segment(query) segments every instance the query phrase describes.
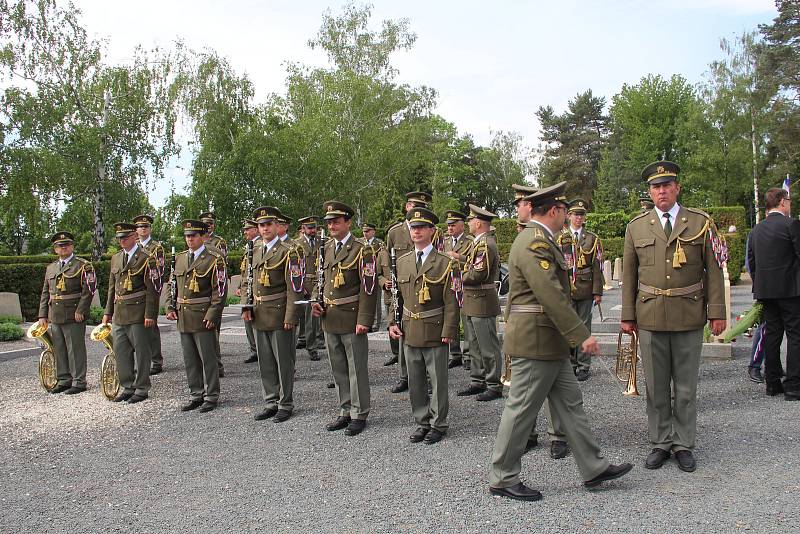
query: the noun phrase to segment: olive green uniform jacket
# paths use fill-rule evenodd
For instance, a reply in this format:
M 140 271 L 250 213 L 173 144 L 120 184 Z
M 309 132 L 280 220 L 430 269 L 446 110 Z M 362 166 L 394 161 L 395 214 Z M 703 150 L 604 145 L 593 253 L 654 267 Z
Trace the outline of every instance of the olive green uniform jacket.
M 681 206 L 668 241 L 655 210 L 651 210 L 633 219 L 627 226 L 624 244 L 623 268 L 622 321 L 636 321 L 638 328 L 653 331 L 685 331 L 703 328 L 708 319 L 725 319 L 724 286 L 722 271 L 715 258 L 709 233 L 716 230 L 710 217 L 702 211 Z M 685 258 L 674 256 L 679 242 Z M 650 287 L 643 290 L 641 283 Z M 694 287 L 690 292 L 685 289 Z
M 96 275 L 92 265 L 89 261 L 73 255 L 62 271 L 60 267 L 60 259 L 52 263 L 47 267 L 40 299 L 38 318 L 46 318 L 54 324 L 68 324 L 75 323 L 74 315 L 76 311 L 88 317 L 91 302 L 96 286 Z M 58 287 L 63 279 L 64 289 Z
M 574 266 L 567 262 L 571 278 L 575 268 L 575 274 L 572 289 L 572 300 L 589 300 L 595 295 L 602 296 L 605 281 L 602 270 L 602 244 L 598 236 L 583 227 L 580 236 L 580 242 L 573 247 L 574 237 L 569 227 L 565 229 L 557 236 L 557 241 L 563 252 L 570 251 L 569 253 L 574 255 L 572 259 Z
M 499 279 L 500 259 L 495 239 L 487 232 L 473 240 L 463 274 L 463 287 L 464 291 L 463 312 L 468 317 L 492 317 L 500 315 L 501 311 L 499 298 L 495 281 Z
M 546 228 L 535 222 L 529 222 L 524 230 L 518 234 L 511 248 L 509 263 L 510 289 L 505 315 L 507 323 L 504 338 L 503 352 L 513 357 L 546 360 L 568 359 L 571 349 L 579 346 L 591 336 L 584 323 L 573 309 L 570 296 L 569 272 L 562 251 Z M 519 313 L 513 308 L 519 305 L 541 307 L 541 312 Z
M 383 288 L 387 282 L 391 281 L 390 258 L 391 248 L 395 249 L 396 258 L 399 258 L 406 253 L 414 249 L 414 245 L 411 240 L 409 228 L 405 220 L 392 225 L 387 232 L 384 248 L 380 255 L 381 270 L 379 278 L 379 284 Z M 390 292 L 386 291 L 384 295 L 385 302 L 390 302 Z
M 455 295 L 452 289 L 451 270 L 459 268 L 457 262 L 444 254 L 433 249 L 417 273 L 416 256 L 413 251 L 407 253 L 397 260 L 398 284 L 404 300 L 403 321 L 402 326 L 405 344 L 414 347 L 437 347 L 442 345 L 442 338 L 454 339 L 458 335 L 460 315 Z M 423 286 L 427 288 L 427 298 L 425 303 L 420 303 L 420 295 L 423 290 Z M 393 316 L 390 312 L 391 323 L 394 324 Z
M 182 333 L 192 333 L 206 331 L 203 321 L 208 321 L 220 326 L 227 290 L 227 282 L 224 257 L 218 251 L 206 247 L 189 267 L 188 262 L 188 250 L 176 254 L 175 269 L 178 302 L 172 301 L 171 296 L 168 302 L 168 311 L 178 311 L 178 331 Z M 196 283 L 196 287 L 191 287 Z
M 317 282 L 318 256 L 319 254 L 320 236 L 315 236 L 313 246 L 309 242 L 305 236 L 301 236 L 293 242 L 301 250 L 305 261 L 305 280 L 303 285 L 306 296 L 311 296 Z
M 298 325 L 297 309 L 295 303 L 302 293 L 302 287 L 299 283 L 299 272 L 295 272 L 296 283 L 301 293 L 296 292 L 292 286 L 292 270 L 289 264 L 290 253 L 295 270 L 297 269 L 296 263 L 302 253 L 299 248 L 289 242 L 277 241 L 271 250 L 267 251 L 265 242 L 261 240 L 255 243 L 253 255 L 254 279 L 253 297 L 254 301 L 252 326 L 258 330 L 267 331 L 282 330 L 284 324 Z M 248 288 L 248 282 L 245 276 L 242 281 L 242 294 L 246 295 Z M 247 271 L 247 260 L 245 259 L 245 274 Z
M 473 241 L 472 237 L 465 232 L 461 232 L 463 233 L 458 237 L 454 246 L 452 236 L 445 236 L 444 247 L 444 253 L 455 252 L 459 255 L 458 260 L 462 264 L 466 263 L 468 253 Z
M 212 248 L 221 254 L 223 257 L 227 258 L 227 243 L 223 238 L 216 234 L 211 234 L 208 239 L 205 245 Z
M 118 325 L 142 324 L 145 319 L 157 320 L 159 309 L 159 294 L 156 290 L 156 286 L 161 276 L 156 259 L 151 257 L 142 246 L 137 246 L 136 250 L 126 265 L 123 265 L 124 250 L 122 250 L 113 255 L 111 259 L 109 283 L 105 314 L 111 316 L 113 324 Z

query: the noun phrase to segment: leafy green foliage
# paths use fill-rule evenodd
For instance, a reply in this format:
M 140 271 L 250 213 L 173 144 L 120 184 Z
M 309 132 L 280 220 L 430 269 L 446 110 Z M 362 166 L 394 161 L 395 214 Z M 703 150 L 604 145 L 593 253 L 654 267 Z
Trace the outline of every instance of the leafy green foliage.
M 0 323 L 5 323 L 20 324 L 23 322 L 23 318 L 21 316 L 9 315 L 0 315 Z
M 103 316 L 105 312 L 104 308 L 99 306 L 91 306 L 89 312 L 88 316 L 86 321 L 88 325 L 97 325 L 101 323 Z
M 602 213 L 593 212 L 587 214 L 585 224 L 587 229 L 604 238 L 609 237 L 624 237 L 626 226 L 632 217 L 621 211 Z
M 0 342 L 7 341 L 13 341 L 21 339 L 25 336 L 25 331 L 20 327 L 16 324 L 7 322 L 5 323 L 0 322 Z

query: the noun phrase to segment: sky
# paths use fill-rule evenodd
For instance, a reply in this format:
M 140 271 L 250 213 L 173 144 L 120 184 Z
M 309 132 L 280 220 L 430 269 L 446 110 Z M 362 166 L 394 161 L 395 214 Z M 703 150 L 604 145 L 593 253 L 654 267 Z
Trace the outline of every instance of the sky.
M 517 131 L 528 146 L 537 147 L 540 127 L 534 113 L 539 107 L 549 105 L 561 113 L 571 98 L 589 89 L 609 102 L 624 84 L 635 84 L 646 74 L 683 75 L 691 84 L 703 81 L 710 62 L 721 58 L 720 38 L 731 38 L 770 22 L 777 14 L 773 0 L 525 0 L 408 0 L 400 1 L 374 0 L 372 28 L 378 29 L 381 20 L 406 18 L 418 38 L 413 48 L 392 57 L 400 82 L 416 86 L 425 85 L 438 90 L 437 113 L 457 126 L 459 133 L 472 135 L 477 144 L 489 144 L 493 131 Z M 136 45 L 169 47 L 177 37 L 194 49 L 210 48 L 227 57 L 236 70 L 247 74 L 256 87 L 256 101 L 264 101 L 269 94 L 284 92 L 287 61 L 322 67 L 328 63 L 323 52 L 309 50 L 308 41 L 316 35 L 326 10 L 338 14 L 345 2 L 312 0 L 191 0 L 139 0 L 135 2 L 109 2 L 105 0 L 74 0 L 91 35 L 108 40 L 108 64 L 125 62 Z M 162 206 L 173 185 L 179 191 L 185 188 L 191 155 L 186 153 L 168 169 L 169 179 L 161 181 L 150 195 L 151 204 Z

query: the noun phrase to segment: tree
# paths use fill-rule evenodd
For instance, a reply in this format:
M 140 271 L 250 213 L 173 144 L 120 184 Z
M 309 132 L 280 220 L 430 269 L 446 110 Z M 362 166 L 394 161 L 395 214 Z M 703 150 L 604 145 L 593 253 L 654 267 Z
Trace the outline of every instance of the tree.
M 172 57 L 157 50 L 148 52 L 137 47 L 128 65 L 109 65 L 103 62 L 105 43 L 89 38 L 80 21 L 80 12 L 70 3 L 63 10 L 55 0 L 0 0 L 0 63 L 12 84 L 4 92 L 1 100 L 9 120 L 4 126 L 3 149 L 21 153 L 44 173 L 34 176 L 31 193 L 43 207 L 53 201 L 70 203 L 78 199 L 90 198 L 92 202 L 93 234 L 93 255 L 98 258 L 105 248 L 105 217 L 108 185 L 113 182 L 133 190 L 161 177 L 166 161 L 179 150 L 174 141 L 175 101 L 176 91 Z

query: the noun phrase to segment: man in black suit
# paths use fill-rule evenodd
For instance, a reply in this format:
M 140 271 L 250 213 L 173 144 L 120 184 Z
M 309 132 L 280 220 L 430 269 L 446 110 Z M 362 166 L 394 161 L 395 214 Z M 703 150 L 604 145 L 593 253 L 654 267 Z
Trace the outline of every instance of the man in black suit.
M 790 200 L 788 191 L 773 187 L 765 193 L 765 208 L 768 215 L 751 231 L 747 253 L 753 284 L 754 297 L 763 303 L 765 324 L 764 339 L 766 394 L 772 396 L 783 393 L 785 400 L 794 401 L 800 400 L 800 221 L 790 217 Z M 787 339 L 786 377 L 781 384 L 780 345 L 785 331 Z

